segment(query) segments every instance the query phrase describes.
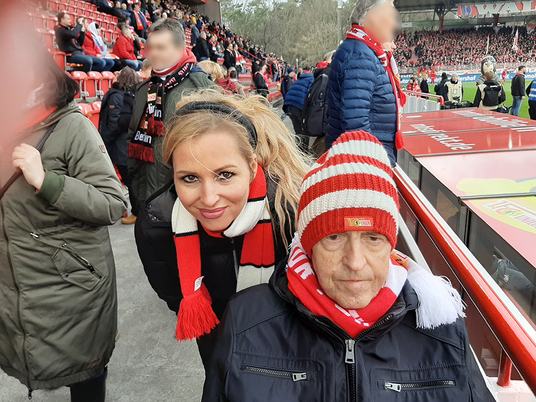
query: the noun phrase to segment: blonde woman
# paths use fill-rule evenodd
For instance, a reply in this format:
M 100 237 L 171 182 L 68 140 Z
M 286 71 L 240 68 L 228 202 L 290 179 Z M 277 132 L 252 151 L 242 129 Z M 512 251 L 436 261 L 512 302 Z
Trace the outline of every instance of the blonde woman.
M 198 63 L 198 64 L 212 79 L 226 94 L 238 94 L 239 90 L 236 82 L 232 81 L 227 75 L 227 71 L 225 67 L 211 61 L 206 60 Z
M 308 167 L 293 138 L 278 116 L 271 111 L 263 98 L 256 96 L 245 98 L 212 91 L 204 91 L 184 98 L 178 103 L 176 115 L 167 126 L 163 150 L 164 160 L 173 167 L 174 180 L 149 199 L 136 224 L 136 237 L 139 253 L 150 283 L 161 299 L 166 301 L 170 309 L 178 313 L 177 340 L 197 339 L 201 356 L 204 362 L 210 354 L 214 331 L 229 300 L 238 290 L 268 281 L 275 263 L 286 256 L 289 242 L 295 230 L 295 219 L 299 197 L 299 187 Z

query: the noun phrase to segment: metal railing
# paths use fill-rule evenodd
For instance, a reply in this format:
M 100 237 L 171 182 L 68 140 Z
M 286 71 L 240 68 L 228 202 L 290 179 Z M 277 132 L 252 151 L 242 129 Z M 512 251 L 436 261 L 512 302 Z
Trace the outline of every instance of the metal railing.
M 494 281 L 489 274 L 462 242 L 411 180 L 398 166 L 394 171 L 394 178 L 400 194 L 424 229 L 434 241 L 435 245 L 469 296 L 477 307 L 480 313 L 501 345 L 502 351 L 498 384 L 505 387 L 509 384 L 511 371 L 513 364 L 532 391 L 536 395 L 536 331 L 525 317 L 514 304 Z
M 405 90 L 404 88 L 403 92 L 407 95 L 406 103 L 403 109 L 403 113 L 419 113 L 424 112 L 435 111 L 440 110 L 441 106 L 444 106 L 444 100 L 442 96 L 432 94 L 413 91 Z

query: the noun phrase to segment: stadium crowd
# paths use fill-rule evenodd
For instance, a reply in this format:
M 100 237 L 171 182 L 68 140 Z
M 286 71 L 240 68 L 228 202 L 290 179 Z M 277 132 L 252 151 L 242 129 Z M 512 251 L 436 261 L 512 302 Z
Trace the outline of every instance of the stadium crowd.
M 397 49 L 395 51 L 395 57 L 401 66 L 408 67 L 433 66 L 439 67 L 450 66 L 463 68 L 468 65 L 480 64 L 482 57 L 486 55 L 486 50 L 489 36 L 489 47 L 488 54 L 494 56 L 498 63 L 525 63 L 534 59 L 536 52 L 535 34 L 528 32 L 526 27 L 515 28 L 511 27 L 503 27 L 496 31 L 491 27 L 451 29 L 442 31 L 417 31 L 409 33 L 401 33 L 396 40 Z M 518 30 L 518 51 L 512 49 L 516 30 Z

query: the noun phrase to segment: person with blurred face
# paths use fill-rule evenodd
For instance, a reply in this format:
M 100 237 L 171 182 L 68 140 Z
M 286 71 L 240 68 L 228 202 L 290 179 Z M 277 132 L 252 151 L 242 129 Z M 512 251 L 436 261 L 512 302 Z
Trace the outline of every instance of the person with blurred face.
M 354 130 L 363 130 L 371 133 L 384 145 L 393 166 L 396 164 L 397 150 L 403 147 L 403 138 L 398 125 L 405 97 L 402 91 L 396 63 L 392 54 L 396 30 L 398 25 L 397 12 L 392 0 L 359 0 L 351 17 L 352 27 L 347 33 L 346 38 L 333 57 L 328 88 L 328 102 L 329 114 L 326 141 L 327 149 L 344 132 Z
M 152 67 L 151 77 L 138 87 L 132 118 L 129 129 L 130 142 L 128 150 L 129 163 L 132 179 L 132 187 L 139 205 L 133 207 L 134 211 L 132 216 L 128 218 L 133 224 L 136 218 L 135 214 L 140 206 L 144 205 L 147 198 L 166 183 L 166 175 L 169 169 L 162 160 L 161 148 L 164 134 L 164 124 L 175 111 L 175 106 L 185 91 L 190 91 L 210 87 L 214 85 L 205 72 L 196 65 L 196 58 L 190 50 L 186 49 L 185 40 L 185 35 L 182 25 L 175 19 L 162 19 L 152 24 L 150 28 L 146 48 L 147 57 Z
M 257 402 L 348 401 L 354 402 L 410 400 L 425 402 L 468 400 L 494 402 L 474 358 L 463 319 L 463 303 L 460 296 L 446 280 L 433 274 L 396 250 L 398 222 L 398 197 L 388 156 L 381 143 L 369 133 L 358 131 L 343 134 L 313 166 L 302 182 L 298 212 L 298 229 L 290 248 L 289 256 L 277 265 L 269 283 L 247 289 L 231 299 L 217 333 L 213 354 L 209 358 L 202 402 L 238 402 L 250 400 L 253 394 Z
M 130 16 L 130 22 L 134 29 L 136 33 L 140 38 L 147 39 L 147 21 L 144 13 L 140 7 L 138 3 L 136 3 L 133 8 L 133 11 Z

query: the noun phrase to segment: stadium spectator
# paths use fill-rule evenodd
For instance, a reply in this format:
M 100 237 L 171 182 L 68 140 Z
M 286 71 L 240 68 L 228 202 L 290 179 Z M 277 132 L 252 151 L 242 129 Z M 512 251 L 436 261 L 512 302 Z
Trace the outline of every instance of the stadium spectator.
M 152 287 L 174 312 L 178 312 L 177 340 L 196 338 L 205 369 L 217 332 L 212 330 L 222 316 L 228 301 L 238 290 L 269 281 L 275 261 L 285 257 L 294 232 L 300 183 L 307 169 L 292 137 L 277 114 L 255 96 L 247 98 L 224 95 L 215 91 L 202 91 L 182 99 L 176 106 L 176 116 L 166 126 L 166 134 L 163 148 L 164 162 L 172 166 L 174 174 L 164 187 L 151 198 L 136 224 L 135 236 L 141 260 Z M 200 290 L 194 288 L 194 282 L 202 275 Z M 193 320 L 197 317 L 207 317 L 195 327 Z M 177 236 L 192 231 L 193 236 Z M 211 297 L 212 304 L 203 300 Z
M 224 93 L 231 94 L 238 94 L 239 92 L 238 87 L 235 81 L 230 78 L 228 71 L 226 67 L 218 64 L 224 76 L 217 81 L 217 85 L 223 89 Z
M 346 38 L 334 55 L 329 78 L 328 97 L 329 116 L 325 147 L 329 148 L 339 135 L 347 131 L 362 130 L 369 132 L 381 141 L 387 150 L 392 164 L 396 164 L 397 151 L 404 145 L 398 122 L 399 115 L 405 99 L 397 75 L 396 63 L 391 52 L 385 52 L 381 44 L 392 42 L 395 38 L 395 31 L 398 25 L 397 18 L 397 11 L 392 1 L 374 0 L 360 0 L 351 16 L 352 29 L 347 33 Z
M 126 200 L 103 143 L 94 126 L 80 111 L 74 100 L 80 86 L 62 70 L 47 53 L 38 65 L 24 65 L 26 77 L 37 85 L 33 94 L 25 106 L 25 128 L 24 143 L 17 146 L 11 156 L 14 168 L 21 173 L 3 195 L 1 203 L 0 225 L 4 228 L 0 240 L 0 293 L 3 301 L 0 312 L 0 350 L 2 369 L 28 387 L 30 400 L 34 389 L 53 389 L 69 385 L 72 401 L 104 402 L 107 367 L 115 345 L 117 330 L 117 297 L 114 260 L 107 226 L 116 223 L 126 210 Z
M 136 94 L 133 113 L 129 128 L 129 171 L 132 175 L 132 185 L 138 204 L 138 210 L 152 194 L 166 183 L 166 179 L 169 169 L 163 162 L 161 153 L 164 131 L 164 125 L 175 112 L 177 103 L 185 92 L 210 87 L 214 85 L 203 70 L 196 65 L 193 53 L 186 48 L 184 31 L 180 23 L 175 19 L 161 19 L 151 25 L 147 42 L 148 57 L 153 69 L 152 77 L 138 86 Z
M 448 100 L 446 89 L 446 84 L 448 81 L 448 76 L 446 72 L 442 72 L 441 79 L 439 83 L 435 85 L 434 92 L 435 90 L 435 94 L 440 95 L 443 97 L 444 101 Z
M 294 70 L 289 66 L 286 70 L 286 75 L 283 76 L 281 83 L 281 92 L 284 99 L 294 83 L 294 81 L 296 74 L 295 70 Z
M 421 89 L 418 82 L 415 78 L 415 76 L 414 76 L 410 78 L 407 85 L 407 90 L 410 91 L 421 92 Z
M 101 30 L 100 26 L 93 22 L 88 25 L 85 38 L 83 47 L 86 54 L 92 56 L 102 59 L 106 64 L 102 71 L 116 71 L 120 69 L 121 63 L 109 57 L 106 46 L 101 36 Z
M 303 136 L 302 123 L 302 112 L 305 100 L 308 92 L 315 79 L 313 73 L 303 73 L 292 86 L 286 95 L 283 108 L 286 114 L 288 115 L 292 122 L 299 146 L 302 151 L 307 152 L 309 148 L 309 137 Z
M 279 401 L 292 402 L 315 401 L 395 401 L 402 395 L 402 400 L 439 401 L 472 400 L 486 402 L 494 401 L 474 356 L 464 322 L 464 304 L 456 290 L 447 282 L 395 250 L 399 215 L 397 189 L 390 173 L 390 161 L 384 149 L 377 139 L 365 132 L 350 132 L 342 135 L 306 176 L 301 188 L 297 233 L 292 243 L 289 257 L 278 263 L 269 284 L 255 286 L 236 295 L 229 303 L 219 328 L 208 367 L 202 402 L 222 401 L 239 402 L 250 400 L 253 394 L 258 402 Z M 369 225 L 369 231 L 363 231 L 362 223 Z M 382 194 L 382 203 L 378 202 L 377 193 Z
M 420 89 L 422 93 L 430 93 L 429 89 L 428 80 L 428 76 L 426 73 L 422 75 L 422 78 L 420 84 Z
M 499 111 L 499 107 L 506 101 L 506 94 L 502 85 L 497 81 L 493 79 L 495 75 L 493 71 L 487 71 L 485 74 L 485 82 L 477 86 L 477 90 L 473 104 L 475 106 L 481 109 L 495 111 Z
M 160 8 L 155 4 L 155 0 L 148 0 L 148 2 L 146 6 L 148 12 L 150 16 L 151 21 L 154 22 L 155 22 L 160 18 L 158 10 Z
M 529 109 L 529 113 L 530 119 L 535 120 L 536 120 L 536 80 L 533 80 L 526 90 L 526 94 L 529 98 L 528 101 Z
M 70 15 L 65 12 L 61 11 L 57 13 L 58 24 L 55 28 L 56 43 L 61 51 L 68 54 L 67 59 L 69 63 L 81 64 L 84 72 L 95 71 L 103 72 L 107 64 L 103 59 L 94 56 L 86 55 L 83 47 L 88 26 L 87 20 L 83 17 L 79 17 L 76 22 L 76 26 L 72 27 L 72 23 Z
M 232 68 L 228 70 L 229 77 L 237 86 L 238 94 L 244 96 L 245 96 L 245 93 L 243 85 L 240 82 L 238 78 L 238 74 L 236 70 L 237 69 Z
M 228 43 L 229 42 L 224 42 L 224 60 L 223 65 L 228 69 L 233 68 L 231 67 L 236 68 L 236 57 L 233 50 L 233 45 Z
M 124 67 L 117 77 L 112 87 L 105 95 L 102 101 L 99 125 L 99 131 L 112 161 L 121 176 L 123 182 L 127 187 L 129 191 L 130 202 L 132 207 L 132 216 L 137 216 L 138 214 L 136 209 L 138 204 L 135 199 L 135 193 L 132 188 L 131 182 L 127 167 L 127 150 L 128 128 L 132 114 L 136 86 L 140 79 L 139 75 L 129 67 Z M 136 218 L 128 217 L 122 219 L 122 224 L 133 224 Z
M 207 42 L 206 38 L 206 34 L 205 32 L 201 32 L 193 51 L 196 55 L 198 61 L 201 61 L 208 60 L 210 56 L 209 45 Z
M 207 43 L 208 45 L 209 55 L 209 59 L 214 62 L 217 63 L 220 56 L 218 53 L 217 44 L 217 37 L 214 35 L 210 35 L 210 37 Z
M 505 86 L 504 85 L 506 82 L 507 75 L 508 73 L 507 69 L 504 69 L 502 73 L 502 80 L 501 85 Z
M 526 67 L 522 65 L 518 67 L 517 73 L 512 80 L 511 85 L 511 93 L 513 100 L 513 104 L 511 110 L 511 114 L 515 116 L 519 116 L 520 109 L 524 99 L 525 99 L 525 75 Z
M 130 17 L 130 13 L 124 9 L 123 9 L 121 1 L 115 1 L 114 4 L 114 16 L 115 14 L 118 18 L 119 19 L 124 20 L 128 20 Z
M 133 10 L 130 17 L 131 25 L 134 29 L 135 33 L 142 39 L 147 39 L 147 26 L 148 28 L 147 21 L 145 15 L 145 11 L 140 8 L 140 5 L 136 2 L 134 5 Z
M 268 97 L 269 89 L 265 79 L 264 75 L 266 72 L 266 65 L 262 65 L 264 66 L 260 67 L 260 71 L 258 71 L 254 73 L 253 80 L 256 94 L 263 96 L 266 98 Z
M 141 75 L 143 79 L 144 80 L 148 79 L 151 77 L 152 71 L 152 67 L 150 62 L 149 59 L 145 59 L 142 63 L 141 71 Z
M 450 81 L 445 82 L 445 92 L 447 97 L 447 101 L 457 104 L 461 103 L 463 99 L 463 85 L 461 81 L 459 81 L 457 73 L 453 73 Z
M 123 25 L 121 28 L 121 34 L 117 40 L 115 44 L 113 49 L 113 53 L 121 59 L 125 63 L 130 67 L 136 71 L 138 71 L 141 69 L 142 61 L 137 59 L 135 52 L 134 43 L 134 39 L 133 34 L 128 25 Z

